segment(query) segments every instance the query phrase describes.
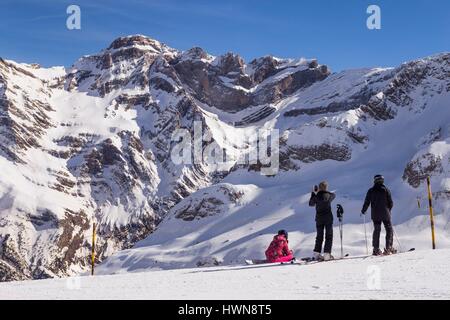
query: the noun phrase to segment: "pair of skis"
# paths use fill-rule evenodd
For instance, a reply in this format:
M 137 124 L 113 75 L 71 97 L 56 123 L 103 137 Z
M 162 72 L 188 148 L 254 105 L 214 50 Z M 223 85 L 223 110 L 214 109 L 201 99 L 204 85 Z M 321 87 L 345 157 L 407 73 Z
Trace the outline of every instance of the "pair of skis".
M 280 265 L 297 264 L 302 265 L 309 264 L 313 262 L 325 262 L 325 260 L 318 260 L 313 257 L 306 257 L 299 259 L 300 260 L 294 258 L 293 260 L 286 262 L 269 262 L 266 260 L 261 260 L 255 259 L 249 260 L 245 260 L 246 265 L 257 265 L 266 264 L 270 265 L 271 264 L 276 265 Z M 340 260 L 343 258 L 336 258 L 338 259 L 326 260 L 327 261 L 331 261 Z M 348 254 L 344 256 L 346 257 L 350 256 Z
M 298 260 L 294 259 L 290 261 L 284 262 L 270 262 L 266 260 L 252 259 L 248 259 L 250 260 L 245 260 L 245 263 L 248 265 L 260 265 L 264 264 L 269 265 L 277 265 L 296 264 L 300 264 L 305 261 L 301 260 Z
M 409 250 L 395 253 L 388 254 L 374 255 L 353 256 L 351 256 L 348 254 L 344 255 L 343 257 L 331 259 L 332 260 L 319 260 L 312 258 L 314 257 L 308 258 L 302 258 L 301 260 L 305 261 L 307 263 L 305 264 L 310 264 L 323 262 L 336 261 L 342 260 L 359 259 L 366 259 L 372 257 L 376 258 L 379 257 L 386 257 L 399 254 L 415 251 L 415 248 L 410 248 Z
M 406 251 L 402 251 L 394 253 L 388 254 L 372 255 L 368 255 L 363 258 L 376 257 L 386 257 L 394 255 L 401 254 L 409 252 L 415 251 L 415 248 L 410 248 L 410 249 Z
M 385 257 L 405 253 L 415 251 L 415 248 L 410 248 L 409 250 L 392 254 L 384 255 L 384 254 L 376 256 L 375 255 L 353 256 L 346 254 L 342 257 L 328 260 L 321 260 L 323 259 L 318 260 L 313 257 L 305 257 L 298 260 L 294 259 L 289 262 L 283 262 L 271 263 L 265 260 L 261 260 L 255 259 L 245 260 L 246 265 L 260 265 L 264 264 L 283 265 L 295 264 L 302 265 L 316 264 L 317 263 L 334 261 L 354 259 L 365 259 L 371 257 Z

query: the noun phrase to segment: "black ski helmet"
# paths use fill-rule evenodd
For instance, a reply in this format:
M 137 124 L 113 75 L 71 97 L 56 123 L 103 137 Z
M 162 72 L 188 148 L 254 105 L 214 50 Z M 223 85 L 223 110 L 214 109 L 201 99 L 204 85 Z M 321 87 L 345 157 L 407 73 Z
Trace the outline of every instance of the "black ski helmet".
M 288 238 L 288 232 L 285 230 L 283 229 L 278 231 L 278 235 L 284 235 L 287 240 Z
M 375 175 L 374 178 L 374 184 L 383 184 L 384 182 L 384 177 L 382 175 L 378 174 L 379 175 Z

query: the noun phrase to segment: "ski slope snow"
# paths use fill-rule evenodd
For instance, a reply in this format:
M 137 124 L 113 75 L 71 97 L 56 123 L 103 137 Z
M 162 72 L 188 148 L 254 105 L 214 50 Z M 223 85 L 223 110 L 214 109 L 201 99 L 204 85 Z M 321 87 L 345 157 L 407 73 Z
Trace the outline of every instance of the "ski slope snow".
M 210 268 L 155 271 L 119 275 L 74 277 L 63 279 L 53 279 L 0 283 L 0 299 L 80 299 L 84 300 L 101 299 L 169 299 L 173 300 L 186 299 L 219 299 L 230 300 L 241 299 L 245 300 L 252 299 L 308 300 L 319 299 L 425 299 L 433 300 L 440 299 L 450 299 L 450 284 L 448 271 L 450 267 L 450 250 L 422 250 L 384 257 L 369 257 L 365 259 L 352 259 L 328 262 L 311 265 L 271 265 L 210 267 Z

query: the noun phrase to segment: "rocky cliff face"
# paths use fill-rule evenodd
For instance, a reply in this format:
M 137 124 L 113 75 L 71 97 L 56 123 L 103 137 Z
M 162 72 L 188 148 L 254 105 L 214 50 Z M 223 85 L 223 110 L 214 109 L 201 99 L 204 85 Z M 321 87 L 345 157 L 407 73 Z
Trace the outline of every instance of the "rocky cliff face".
M 0 59 L 0 163 L 2 170 L 0 185 L 0 280 L 5 281 L 70 275 L 88 270 L 93 221 L 97 226 L 97 263 L 117 251 L 128 248 L 151 233 L 172 208 L 183 199 L 182 207 L 176 209 L 175 219 L 190 221 L 213 216 L 228 202 L 236 202 L 242 195 L 231 186 L 218 188 L 219 194 L 190 199 L 192 193 L 220 182 L 231 173 L 258 174 L 267 163 L 242 163 L 238 160 L 249 156 L 256 148 L 255 130 L 263 128 L 280 130 L 280 172 L 296 172 L 322 161 L 349 162 L 358 153 L 370 146 L 376 128 L 410 114 L 424 113 L 436 97 L 447 97 L 450 90 L 448 53 L 405 64 L 395 69 L 365 69 L 333 73 L 315 60 L 280 59 L 268 56 L 247 62 L 232 52 L 215 58 L 199 47 L 181 52 L 152 39 L 138 35 L 116 39 L 109 47 L 97 54 L 82 57 L 70 69 L 58 68 L 47 69 Z M 411 153 L 411 161 L 404 165 L 404 181 L 417 188 L 427 174 L 448 176 L 448 149 L 436 147 L 448 140 L 448 133 L 442 133 L 439 137 L 420 146 L 428 151 Z M 205 153 L 222 151 L 229 157 L 227 164 L 219 169 L 205 161 L 194 163 L 175 163 L 171 157 L 176 143 L 172 137 L 182 128 L 194 137 L 196 124 L 201 123 L 203 140 L 199 149 Z M 449 191 L 443 187 L 442 194 Z

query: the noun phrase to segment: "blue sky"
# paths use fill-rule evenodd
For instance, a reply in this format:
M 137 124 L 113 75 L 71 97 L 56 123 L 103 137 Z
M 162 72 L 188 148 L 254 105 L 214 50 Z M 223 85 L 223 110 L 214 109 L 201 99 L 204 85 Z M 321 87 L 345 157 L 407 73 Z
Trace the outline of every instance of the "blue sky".
M 231 51 L 238 53 L 248 61 L 254 58 L 268 54 L 284 57 L 297 57 L 318 58 L 320 63 L 327 64 L 335 71 L 366 66 L 396 66 L 402 62 L 440 52 L 450 51 L 450 0 L 341 0 L 277 0 L 146 0 L 107 1 L 61 0 L 0 0 L 0 56 L 22 62 L 36 62 L 45 66 L 58 65 L 69 66 L 82 55 L 95 53 L 106 47 L 118 36 L 140 33 L 159 40 L 177 49 L 185 50 L 195 46 L 200 46 L 210 53 L 216 55 Z M 380 5 L 382 12 L 382 30 L 370 30 L 366 29 L 367 7 L 371 4 Z M 67 30 L 66 25 L 66 8 L 70 3 L 81 6 L 81 30 Z

